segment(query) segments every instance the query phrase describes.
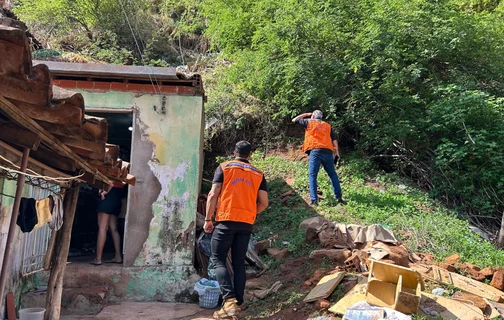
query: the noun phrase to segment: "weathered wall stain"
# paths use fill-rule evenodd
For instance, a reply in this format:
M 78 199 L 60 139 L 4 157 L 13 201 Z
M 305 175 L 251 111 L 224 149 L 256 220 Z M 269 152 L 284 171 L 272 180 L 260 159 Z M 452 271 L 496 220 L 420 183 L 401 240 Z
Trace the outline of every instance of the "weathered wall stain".
M 132 173 L 143 182 L 137 185 L 149 183 L 155 186 L 150 190 L 142 186 L 142 194 L 128 202 L 130 209 L 127 218 L 125 246 L 125 261 L 127 266 L 154 266 L 165 265 L 178 266 L 182 265 L 191 266 L 192 264 L 196 205 L 201 176 L 199 171 L 202 167 L 203 127 L 204 117 L 202 96 L 166 96 L 165 112 L 161 112 L 160 107 L 163 96 L 146 94 L 139 96 L 122 92 L 93 93 L 80 91 L 84 97 L 87 108 L 122 109 L 131 109 L 136 111 L 135 136 L 140 140 L 133 143 Z M 131 211 L 132 204 L 136 206 L 136 212 Z M 135 167 L 141 166 L 141 170 L 135 171 Z M 135 165 L 135 157 L 140 160 Z M 133 219 L 132 215 L 142 216 Z M 143 179 L 147 175 L 150 179 Z

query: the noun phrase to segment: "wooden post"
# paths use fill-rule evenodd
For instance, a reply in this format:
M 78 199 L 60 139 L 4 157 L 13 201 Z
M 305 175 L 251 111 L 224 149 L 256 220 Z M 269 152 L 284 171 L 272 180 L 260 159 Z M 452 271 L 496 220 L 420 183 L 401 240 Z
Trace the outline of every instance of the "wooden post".
M 18 217 L 22 193 L 23 188 L 25 183 L 25 175 L 18 172 L 17 182 L 17 186 L 14 203 L 13 205 L 7 239 L 6 243 L 0 276 L 0 305 L 3 305 L 4 301 L 4 294 L 7 277 L 11 262 L 11 260 L 14 244 L 14 237 L 16 233 L 17 229 L 16 223 Z M 23 154 L 20 169 L 19 171 L 25 173 L 28 163 L 30 149 L 24 147 Z
M 74 181 L 70 189 L 66 191 L 63 205 L 64 207 L 63 227 L 57 232 L 56 243 L 54 250 L 50 275 L 46 299 L 46 310 L 44 318 L 46 320 L 60 320 L 61 303 L 64 277 L 70 245 L 71 235 L 79 193 L 80 183 L 75 181 Z

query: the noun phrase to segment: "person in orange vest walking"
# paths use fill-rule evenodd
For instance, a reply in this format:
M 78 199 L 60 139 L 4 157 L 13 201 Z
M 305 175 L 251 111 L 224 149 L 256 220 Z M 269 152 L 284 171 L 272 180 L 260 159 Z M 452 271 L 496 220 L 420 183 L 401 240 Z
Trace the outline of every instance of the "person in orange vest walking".
M 305 113 L 297 116 L 291 121 L 305 127 L 305 136 L 302 151 L 309 155 L 309 183 L 311 204 L 315 206 L 318 204 L 317 187 L 317 177 L 321 164 L 331 180 L 333 192 L 338 202 L 343 205 L 347 203 L 342 199 L 342 192 L 338 176 L 335 169 L 335 164 L 339 158 L 339 152 L 337 139 L 330 125 L 326 122 L 322 121 L 323 114 L 321 110 L 316 110 L 311 113 Z M 309 120 L 304 118 L 310 117 Z
M 246 280 L 245 259 L 256 215 L 268 208 L 268 187 L 263 172 L 248 163 L 252 152 L 251 144 L 246 141 L 241 141 L 236 144 L 234 153 L 235 159 L 227 162 L 221 163 L 215 172 L 212 187 L 207 200 L 206 213 L 204 231 L 208 233 L 213 232 L 211 242 L 212 260 L 215 266 L 216 277 L 221 289 L 224 302 L 222 308 L 214 313 L 214 319 L 230 319 L 237 318 L 241 311 L 240 305 L 244 302 L 244 293 Z M 232 264 L 234 275 L 233 282 L 226 267 L 226 258 L 231 248 Z M 215 228 L 212 220 L 216 207 Z

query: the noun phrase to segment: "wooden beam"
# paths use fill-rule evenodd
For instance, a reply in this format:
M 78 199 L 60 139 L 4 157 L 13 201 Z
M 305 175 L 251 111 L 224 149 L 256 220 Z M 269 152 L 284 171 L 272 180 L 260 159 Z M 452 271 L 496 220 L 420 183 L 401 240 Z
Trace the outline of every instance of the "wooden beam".
M 2 128 L 0 131 L 0 140 L 2 140 L 11 143 L 34 150 L 36 150 L 40 143 L 40 137 L 34 133 L 19 126 L 13 123 L 0 119 L 0 127 Z
M 41 175 L 50 177 L 54 178 L 59 177 L 67 178 L 71 176 L 52 168 L 47 165 L 40 162 L 30 157 L 29 159 L 28 168 L 36 172 Z M 0 156 L 5 158 L 14 163 L 20 163 L 22 157 L 22 153 L 18 150 L 4 142 L 0 141 Z M 67 183 L 58 183 L 58 185 L 63 186 L 67 186 Z M 0 162 L 1 164 L 8 165 L 8 163 L 4 163 L 1 159 Z
M 7 76 L 0 77 L 0 91 L 4 97 L 22 102 L 28 104 L 42 107 L 49 105 L 52 90 L 51 89 L 50 78 L 44 79 L 44 75 L 41 75 L 40 79 L 35 76 L 34 80 L 19 79 Z
M 106 142 L 108 139 L 108 126 L 107 119 L 85 115 L 83 125 L 83 131 L 92 136 L 97 140 Z
M 66 145 L 72 148 L 73 147 L 84 150 L 91 151 L 97 153 L 105 153 L 105 142 L 102 142 L 85 140 L 81 138 L 76 138 L 63 136 L 55 135 L 55 137 Z
M 101 163 L 104 163 L 105 159 L 105 152 L 95 152 L 75 147 L 69 146 L 67 147 L 78 155 L 87 160 L 90 159 L 97 160 Z
M 63 282 L 70 245 L 72 227 L 74 220 L 78 200 L 80 184 L 79 182 L 73 182 L 71 188 L 66 191 L 63 205 L 64 209 L 63 225 L 56 235 L 56 245 L 54 251 L 55 253 L 52 260 L 52 264 L 46 298 L 46 311 L 43 319 L 47 320 L 60 319 L 62 294 L 63 290 Z
M 44 129 L 32 119 L 31 119 L 24 114 L 18 112 L 18 108 L 4 97 L 0 95 L 0 109 L 9 117 L 16 122 L 39 135 L 44 143 L 46 143 L 50 148 L 64 156 L 69 158 L 75 160 L 78 166 L 86 171 L 95 175 L 97 179 L 109 184 L 109 178 L 99 172 L 85 161 L 83 160 L 68 147 Z
M 83 105 L 82 107 L 74 105 L 64 105 L 56 107 L 50 106 L 49 104 L 45 105 L 37 105 L 21 101 L 17 99 L 8 99 L 18 108 L 18 112 L 21 112 L 33 119 L 50 123 L 74 126 L 78 126 L 82 124 L 84 117 Z
M 36 151 L 32 152 L 32 157 L 37 160 L 50 166 L 58 170 L 73 172 L 77 170 L 77 166 L 75 161 L 71 159 L 62 156 L 45 147 L 41 147 Z

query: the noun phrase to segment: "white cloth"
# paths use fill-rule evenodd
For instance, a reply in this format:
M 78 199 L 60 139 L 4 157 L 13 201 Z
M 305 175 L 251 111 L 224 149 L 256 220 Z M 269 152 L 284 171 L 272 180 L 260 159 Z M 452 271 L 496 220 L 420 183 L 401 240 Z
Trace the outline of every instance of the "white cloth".
M 53 221 L 49 222 L 49 227 L 53 230 L 57 231 L 62 227 L 63 221 L 63 203 L 61 195 L 57 195 L 53 196 L 53 198 L 54 203 L 52 211 L 52 220 Z

